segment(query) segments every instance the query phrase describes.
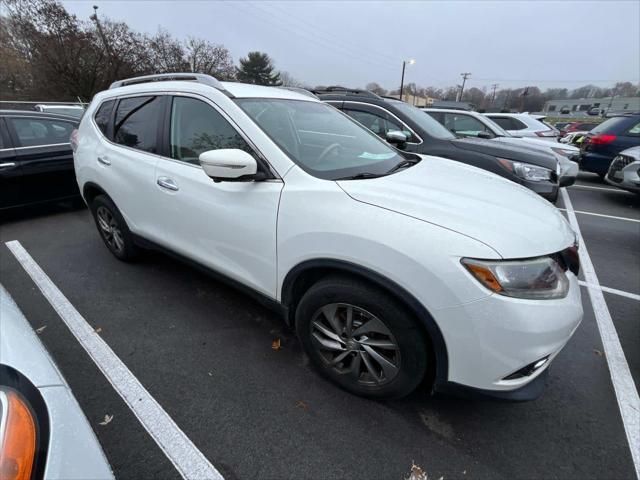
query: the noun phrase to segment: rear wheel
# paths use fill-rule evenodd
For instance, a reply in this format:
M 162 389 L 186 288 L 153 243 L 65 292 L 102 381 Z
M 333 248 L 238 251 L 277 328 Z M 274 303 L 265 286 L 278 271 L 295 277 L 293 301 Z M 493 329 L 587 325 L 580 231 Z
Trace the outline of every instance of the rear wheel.
M 375 398 L 401 397 L 413 391 L 424 377 L 428 358 L 428 343 L 419 325 L 403 305 L 379 288 L 345 277 L 330 277 L 320 281 L 309 289 L 302 298 L 296 311 L 296 324 L 298 335 L 306 352 L 319 372 L 343 388 L 358 395 Z
M 134 243 L 133 238 L 124 219 L 115 205 L 106 195 L 99 195 L 91 202 L 91 209 L 99 232 L 106 246 L 116 258 L 125 261 L 129 261 L 135 258 L 138 253 L 138 250 Z

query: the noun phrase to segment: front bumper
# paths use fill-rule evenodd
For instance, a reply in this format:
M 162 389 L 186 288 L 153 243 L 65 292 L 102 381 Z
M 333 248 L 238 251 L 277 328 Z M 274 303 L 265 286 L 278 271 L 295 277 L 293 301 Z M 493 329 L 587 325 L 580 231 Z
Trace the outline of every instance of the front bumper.
M 615 160 L 609 170 L 605 179 L 608 183 L 617 187 L 636 193 L 640 193 L 640 161 L 633 162 L 621 169 L 615 168 Z
M 506 393 L 521 390 L 543 373 L 551 362 L 569 340 L 580 323 L 583 315 L 581 296 L 577 278 L 573 273 L 567 271 L 570 287 L 566 298 L 551 300 L 533 300 L 512 298 L 494 294 L 473 302 L 432 312 L 442 332 L 448 351 L 448 371 L 447 382 L 436 386 L 436 391 L 446 391 L 453 385 L 505 397 Z M 547 357 L 547 362 L 529 375 L 512 379 L 504 379 L 524 367 Z
M 539 195 L 553 203 L 557 200 L 559 192 L 559 185 L 557 182 L 543 181 L 535 182 L 533 181 L 521 180 L 521 184 Z

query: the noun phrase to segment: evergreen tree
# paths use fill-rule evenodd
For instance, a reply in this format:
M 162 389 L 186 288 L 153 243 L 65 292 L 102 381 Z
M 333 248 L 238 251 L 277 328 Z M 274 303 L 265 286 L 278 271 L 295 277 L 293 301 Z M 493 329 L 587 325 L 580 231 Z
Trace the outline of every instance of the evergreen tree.
M 239 82 L 261 85 L 274 86 L 278 86 L 282 84 L 279 73 L 274 71 L 273 63 L 271 59 L 266 53 L 258 52 L 249 52 L 246 58 L 239 59 L 240 65 L 237 72 L 237 78 Z

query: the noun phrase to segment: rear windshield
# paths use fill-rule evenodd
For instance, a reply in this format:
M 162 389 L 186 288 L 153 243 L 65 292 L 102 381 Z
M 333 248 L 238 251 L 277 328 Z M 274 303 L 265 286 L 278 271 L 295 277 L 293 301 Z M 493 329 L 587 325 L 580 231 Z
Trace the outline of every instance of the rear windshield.
M 624 122 L 625 122 L 626 118 L 624 117 L 614 117 L 607 120 L 600 124 L 596 127 L 591 130 L 591 133 L 600 133 L 605 132 L 615 127 Z

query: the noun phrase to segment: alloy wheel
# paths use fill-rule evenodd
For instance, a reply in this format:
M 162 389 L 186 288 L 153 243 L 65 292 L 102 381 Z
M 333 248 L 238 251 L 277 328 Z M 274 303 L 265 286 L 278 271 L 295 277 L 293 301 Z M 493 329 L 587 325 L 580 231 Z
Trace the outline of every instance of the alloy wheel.
M 353 305 L 341 303 L 332 303 L 322 307 L 314 314 L 311 324 L 311 339 L 314 347 L 326 365 L 339 374 L 348 376 L 358 384 L 376 386 L 385 384 L 393 380 L 400 370 L 400 350 L 398 344 L 390 330 L 379 318 L 363 309 Z
M 118 254 L 122 254 L 125 246 L 122 232 L 118 223 L 112 212 L 107 208 L 103 206 L 99 206 L 96 212 L 97 221 L 102 235 L 105 241 L 111 250 Z

